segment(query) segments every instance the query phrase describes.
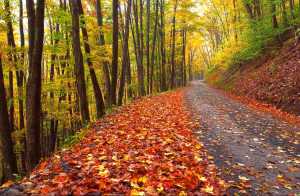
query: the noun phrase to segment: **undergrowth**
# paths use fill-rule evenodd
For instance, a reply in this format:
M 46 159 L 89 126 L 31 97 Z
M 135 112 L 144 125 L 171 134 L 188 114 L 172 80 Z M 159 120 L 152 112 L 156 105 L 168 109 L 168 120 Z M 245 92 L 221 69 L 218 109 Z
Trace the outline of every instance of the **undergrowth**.
M 280 45 L 281 40 L 281 36 L 290 29 L 294 28 L 295 34 L 298 30 L 295 28 L 295 24 L 299 24 L 299 17 L 285 25 L 281 25 L 277 28 L 273 28 L 270 22 L 270 18 L 265 18 L 257 21 L 250 21 L 246 26 L 244 30 L 239 35 L 238 39 L 235 39 L 233 36 L 224 41 L 222 45 L 213 56 L 211 63 L 206 70 L 205 75 L 207 82 L 217 87 L 221 87 L 224 89 L 231 89 L 230 77 L 233 77 L 240 69 L 244 65 L 261 56 L 267 52 L 270 52 L 277 49 Z

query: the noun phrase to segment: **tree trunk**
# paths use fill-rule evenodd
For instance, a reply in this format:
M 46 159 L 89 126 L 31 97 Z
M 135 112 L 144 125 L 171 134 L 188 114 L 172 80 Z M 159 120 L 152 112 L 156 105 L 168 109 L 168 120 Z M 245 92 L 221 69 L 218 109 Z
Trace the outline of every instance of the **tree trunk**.
M 147 5 L 146 3 L 147 11 L 147 16 L 146 33 L 146 53 L 147 69 L 147 92 L 149 95 L 149 89 L 151 88 L 150 81 L 150 0 L 147 0 Z
M 128 0 L 128 2 L 125 19 L 124 39 L 123 43 L 122 58 L 122 68 L 120 84 L 118 99 L 118 105 L 122 105 L 122 102 L 124 93 L 125 83 L 126 73 L 128 68 L 129 60 L 128 44 L 129 36 L 129 27 L 131 11 L 131 0 Z
M 182 78 L 182 86 L 185 86 L 187 81 L 186 80 L 186 59 L 185 61 L 186 55 L 186 31 L 184 28 L 182 31 L 182 66 L 181 70 Z
M 285 27 L 288 26 L 288 20 L 286 8 L 286 1 L 284 0 L 282 0 L 281 5 L 282 3 L 282 8 L 283 20 L 283 24 Z
M 294 8 L 294 0 L 289 0 L 289 2 L 290 12 L 293 19 L 295 19 Z
M 276 6 L 274 0 L 270 0 L 271 8 L 272 20 L 273 28 L 278 28 L 278 23 L 276 15 Z
M 16 46 L 14 37 L 13 30 L 11 14 L 10 5 L 8 0 L 5 0 L 5 5 L 6 15 L 5 19 L 7 28 L 7 42 L 10 48 L 9 49 L 9 54 L 8 58 L 14 68 L 18 68 L 17 67 Z M 10 70 L 9 73 L 9 86 L 8 90 L 9 106 L 9 116 L 11 131 L 13 131 L 15 127 L 14 126 L 14 96 L 13 77 L 13 71 Z
M 56 141 L 57 130 L 55 128 L 59 121 L 52 117 L 50 120 L 50 131 L 49 148 L 47 154 L 51 153 L 55 151 Z M 55 68 L 55 63 L 57 59 L 57 57 L 56 53 L 53 52 L 51 55 L 50 75 L 50 82 L 54 82 Z M 51 44 L 53 48 L 56 48 L 58 43 L 59 43 L 59 39 L 57 37 L 53 37 L 53 29 L 51 20 L 49 17 L 49 25 L 51 36 Z M 50 98 L 52 103 L 54 103 L 54 93 L 52 90 L 50 93 Z M 55 30 L 57 34 L 59 33 L 60 29 L 59 25 L 57 22 Z
M 4 179 L 2 180 L 7 180 L 12 178 L 12 174 L 17 172 L 17 164 L 15 155 L 13 149 L 13 143 L 11 135 L 11 131 L 9 121 L 9 116 L 7 106 L 6 95 L 5 91 L 3 74 L 2 61 L 1 52 L 0 55 L 0 106 L 0 147 L 3 158 L 3 165 Z
M 158 20 L 158 2 L 159 4 L 158 0 L 156 0 L 155 7 L 155 23 L 153 35 L 153 40 L 151 61 L 151 67 L 150 84 L 150 93 L 154 92 L 153 91 L 153 82 L 154 66 L 155 54 L 156 44 L 157 36 Z
M 77 92 L 79 99 L 79 103 L 81 115 L 82 120 L 84 124 L 89 122 L 90 120 L 88 104 L 86 89 L 85 76 L 83 64 L 83 58 L 81 49 L 80 45 L 79 16 L 79 9 L 78 0 L 73 0 L 75 1 L 70 1 L 71 5 L 72 13 L 72 36 L 73 54 L 75 58 L 74 69 L 76 78 L 76 82 Z
M 27 0 L 28 29 L 29 35 L 29 72 L 28 79 L 26 87 L 26 126 L 27 130 L 26 134 L 27 156 L 27 171 L 31 172 L 34 167 L 39 161 L 41 157 L 40 137 L 41 107 L 41 72 L 42 58 L 43 48 L 44 28 L 45 0 L 38 0 L 35 8 L 33 0 Z
M 23 0 L 20 0 L 19 3 L 20 8 L 19 11 L 19 26 L 20 40 L 21 52 L 20 59 L 21 69 L 17 69 L 16 72 L 17 81 L 18 93 L 18 97 L 19 117 L 19 129 L 21 130 L 25 128 L 24 109 L 23 97 L 24 73 L 22 69 L 22 68 L 24 64 L 24 60 L 25 54 L 24 55 L 25 45 L 25 40 L 23 24 Z M 21 152 L 20 160 L 21 164 L 21 174 L 25 174 L 26 172 L 26 142 L 25 133 L 21 139 L 21 143 L 24 147 L 22 151 Z
M 261 18 L 261 11 L 260 4 L 260 0 L 254 0 L 254 6 L 256 18 L 259 19 Z
M 100 47 L 105 45 L 105 40 L 103 30 L 103 18 L 102 13 L 101 0 L 96 0 L 96 10 L 98 26 L 100 27 L 99 40 Z M 107 98 L 108 96 L 107 101 L 106 99 L 108 105 L 111 105 L 110 99 L 111 85 L 110 73 L 109 69 L 109 65 L 108 61 L 105 61 L 103 65 L 103 71 L 105 79 L 105 83 Z
M 97 118 L 98 118 L 102 117 L 105 113 L 105 107 L 103 98 L 99 83 L 97 77 L 91 60 L 89 56 L 90 56 L 91 50 L 88 41 L 88 34 L 85 26 L 85 22 L 84 20 L 80 21 L 83 23 L 81 28 L 84 42 L 84 48 L 87 55 L 87 59 L 86 60 L 88 65 L 91 78 L 96 102 L 96 106 Z M 81 17 L 84 17 L 84 14 L 81 2 L 81 0 L 78 0 L 79 8 L 79 14 L 83 16 Z
M 176 42 L 175 44 L 176 28 L 176 16 L 177 6 L 178 0 L 175 1 L 175 2 L 172 23 L 172 46 L 171 63 L 171 88 L 173 88 L 175 87 L 176 73 L 175 56 L 175 50 Z
M 160 10 L 161 24 L 160 30 L 161 44 L 161 64 L 162 68 L 161 79 L 161 89 L 162 91 L 166 91 L 167 90 L 166 77 L 166 62 L 165 45 L 165 35 L 164 18 L 164 0 L 161 0 Z
M 113 0 L 113 6 L 112 4 L 113 10 L 113 17 L 112 15 L 113 21 L 113 37 L 112 56 L 112 63 L 111 82 L 111 88 L 110 99 L 111 103 L 115 105 L 116 103 L 116 93 L 117 85 L 118 67 L 118 35 L 119 31 L 118 22 L 118 0 Z
M 142 1 L 140 1 L 140 11 L 138 11 L 138 6 L 136 1 L 133 5 L 134 14 L 135 26 L 135 34 L 136 32 L 135 41 L 135 47 L 137 66 L 138 86 L 138 88 L 139 96 L 143 96 L 145 95 L 144 78 L 143 56 L 143 33 L 139 31 L 143 31 L 141 21 L 142 23 L 142 16 L 140 16 L 142 13 Z

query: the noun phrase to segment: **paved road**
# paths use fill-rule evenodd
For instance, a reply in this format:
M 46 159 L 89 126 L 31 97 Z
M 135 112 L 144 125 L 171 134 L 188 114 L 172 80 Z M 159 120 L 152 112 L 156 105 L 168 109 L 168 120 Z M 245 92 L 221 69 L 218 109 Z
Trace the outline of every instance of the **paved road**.
M 194 119 L 200 121 L 200 128 L 195 132 L 214 158 L 215 163 L 219 167 L 221 177 L 229 182 L 231 185 L 228 191 L 232 195 L 237 192 L 247 195 L 287 195 L 293 193 L 300 194 L 300 128 L 274 118 L 269 114 L 253 110 L 242 104 L 225 96 L 218 91 L 209 87 L 205 84 L 199 81 L 195 81 L 191 85 L 185 92 L 185 97 L 187 106 L 192 112 Z

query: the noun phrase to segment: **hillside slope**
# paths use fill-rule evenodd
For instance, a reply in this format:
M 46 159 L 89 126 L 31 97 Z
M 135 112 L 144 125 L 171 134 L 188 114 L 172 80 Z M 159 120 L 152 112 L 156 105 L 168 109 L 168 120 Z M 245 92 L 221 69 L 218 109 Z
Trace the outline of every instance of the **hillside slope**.
M 264 103 L 271 104 L 285 111 L 298 115 L 300 115 L 300 43 L 295 43 L 294 38 L 284 43 L 280 49 L 274 52 L 263 55 L 262 57 L 245 65 L 229 79 L 224 80 L 220 88 L 225 88 L 234 94 L 240 96 L 244 96 Z

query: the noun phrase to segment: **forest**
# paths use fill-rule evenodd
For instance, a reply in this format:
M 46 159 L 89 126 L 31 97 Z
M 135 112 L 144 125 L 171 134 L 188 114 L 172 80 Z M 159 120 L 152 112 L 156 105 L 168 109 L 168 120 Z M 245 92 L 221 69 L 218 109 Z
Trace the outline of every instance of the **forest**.
M 16 172 L 25 173 L 32 170 L 42 157 L 48 156 L 63 144 L 74 132 L 108 112 L 111 107 L 125 103 L 137 97 L 147 95 L 185 85 L 187 81 L 192 79 L 192 64 L 195 57 L 195 50 L 191 43 L 187 43 L 188 37 L 194 36 L 193 28 L 197 28 L 193 23 L 198 16 L 191 10 L 192 2 L 138 1 L 119 2 L 99 1 L 37 1 L 17 1 L 5 0 L 1 5 L 1 42 L 3 46 L 1 50 L 1 106 L 8 105 L 1 108 L 1 120 L 5 120 L 1 126 L 3 148 L 6 155 L 3 155 L 4 169 L 8 175 Z M 4 95 L 4 84 L 8 91 Z M 189 23 L 184 22 L 185 18 L 189 18 Z M 185 56 L 189 56 L 187 64 L 186 60 Z
M 140 136 L 139 130 L 152 130 L 152 121 L 159 122 L 160 133 L 151 133 L 162 142 L 162 150 L 175 138 L 182 133 L 193 146 L 189 149 L 181 149 L 186 153 L 201 149 L 189 131 L 197 128 L 199 123 L 188 122 L 184 108 L 192 101 L 194 81 L 204 78 L 209 85 L 266 103 L 284 107 L 292 102 L 296 104 L 299 100 L 298 78 L 295 74 L 288 85 L 281 87 L 290 90 L 284 96 L 278 91 L 271 95 L 261 89 L 272 89 L 254 82 L 255 72 L 247 82 L 238 74 L 246 68 L 257 68 L 255 60 L 262 65 L 265 61 L 257 59 L 276 53 L 288 39 L 294 44 L 298 44 L 300 12 L 300 3 L 293 0 L 1 0 L 0 5 L 0 95 L 0 183 L 18 181 L 34 172 L 41 171 L 45 168 L 44 163 L 55 162 L 56 153 L 69 149 L 75 154 L 84 148 L 71 147 L 78 144 L 86 146 L 85 139 L 92 147 L 89 131 L 101 129 L 101 133 L 95 132 L 100 141 L 104 138 L 122 138 L 127 141 L 129 135 Z M 185 194 L 174 191 L 183 187 L 192 192 L 202 186 L 201 191 L 208 194 L 219 195 L 225 190 L 226 185 L 210 166 L 211 157 L 203 152 L 204 160 L 195 155 L 196 163 L 201 162 L 202 166 L 211 172 L 211 176 L 202 177 L 197 174 L 198 185 L 190 189 L 188 184 L 175 186 L 171 182 L 152 185 L 153 191 L 147 192 L 146 185 L 150 186 L 143 176 L 139 176 L 131 187 L 131 195 L 141 195 L 142 188 L 147 193 L 159 192 Z M 100 189 L 102 193 L 124 193 L 130 189 L 120 182 L 117 189 L 109 189 L 111 185 Z M 112 157 L 102 169 L 97 170 L 102 178 L 110 178 L 106 169 L 111 161 L 116 161 L 114 155 L 107 153 Z M 64 195 L 70 187 L 63 189 L 62 180 L 57 190 L 41 188 L 39 194 L 55 191 Z M 108 139 L 99 148 L 116 150 L 117 146 Z M 73 195 L 85 195 L 87 191 L 75 189 Z M 268 77 L 273 78 L 277 69 L 273 62 L 272 72 Z M 167 136 L 167 129 L 176 129 L 173 136 Z M 130 132 L 133 125 L 140 125 L 136 132 Z M 63 180 L 68 175 L 68 184 L 71 178 L 68 173 L 64 171 Z M 188 172 L 182 172 L 183 176 L 189 175 L 188 181 L 193 181 Z M 120 129 L 129 131 L 126 139 L 123 133 Z M 204 172 L 194 165 L 192 170 Z M 243 187 L 248 180 L 242 176 Z M 150 112 L 154 119 L 147 119 Z M 91 155 L 88 154 L 87 162 L 91 161 Z M 124 112 L 128 112 L 128 117 L 124 119 Z M 180 160 L 178 156 L 178 164 L 188 160 Z M 261 87 L 256 91 L 252 90 L 256 86 Z M 267 74 L 262 74 L 260 78 L 266 78 Z M 125 123 L 128 129 L 122 128 Z M 191 110 L 192 115 L 197 112 Z M 199 115 L 205 117 L 207 113 Z M 285 76 L 280 76 L 279 81 Z M 157 156 L 162 156 L 156 151 Z M 115 133 L 109 132 L 115 129 Z

